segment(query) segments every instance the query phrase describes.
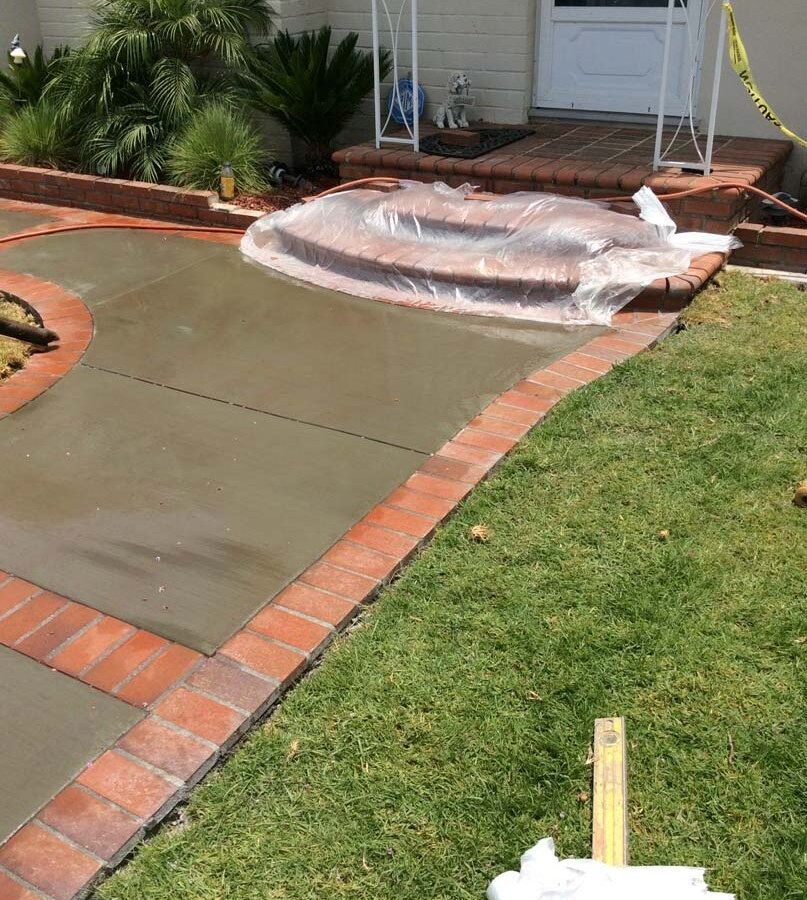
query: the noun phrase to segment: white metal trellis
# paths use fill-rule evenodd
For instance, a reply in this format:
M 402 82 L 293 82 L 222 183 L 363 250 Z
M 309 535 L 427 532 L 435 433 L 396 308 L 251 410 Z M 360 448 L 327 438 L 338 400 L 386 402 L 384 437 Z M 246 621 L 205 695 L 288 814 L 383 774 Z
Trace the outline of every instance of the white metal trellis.
M 420 130 L 418 113 L 419 109 L 418 34 L 417 22 L 418 10 L 418 0 L 402 0 L 394 25 L 393 19 L 386 0 L 380 0 L 389 30 L 392 59 L 393 93 L 389 111 L 382 123 L 380 60 L 379 0 L 371 0 L 374 73 L 375 137 L 376 148 L 380 148 L 382 142 L 412 146 L 415 152 L 419 151 Z M 412 92 L 412 124 L 408 120 L 408 111 L 400 93 L 399 82 L 399 48 L 400 28 L 406 3 L 410 5 L 411 23 L 411 70 Z M 386 135 L 396 103 L 404 115 L 404 125 L 408 133 L 408 137 Z
M 655 172 L 662 167 L 679 167 L 699 171 L 706 175 L 711 175 L 713 151 L 719 95 L 725 49 L 727 22 L 726 10 L 722 3 L 714 71 L 714 77 L 705 153 L 702 153 L 695 130 L 693 97 L 698 71 L 705 55 L 708 22 L 715 6 L 721 0 L 707 0 L 707 6 L 693 35 L 693 24 L 688 18 L 686 0 L 668 0 L 666 28 L 653 167 Z M 677 4 L 683 9 L 686 20 L 687 36 L 690 60 L 690 70 L 688 86 L 688 101 L 672 140 L 662 150 L 666 100 L 669 76 L 674 14 Z M 687 117 L 694 147 L 699 157 L 698 161 L 676 161 L 667 157 Z

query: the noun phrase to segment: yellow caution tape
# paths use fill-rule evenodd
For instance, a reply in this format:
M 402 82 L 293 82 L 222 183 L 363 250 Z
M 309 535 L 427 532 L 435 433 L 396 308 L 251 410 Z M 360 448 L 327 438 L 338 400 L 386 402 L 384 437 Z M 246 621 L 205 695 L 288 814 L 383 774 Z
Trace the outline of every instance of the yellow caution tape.
M 783 133 L 803 146 L 807 147 L 807 141 L 785 126 L 782 121 L 762 95 L 757 86 L 755 81 L 746 48 L 739 33 L 733 8 L 730 2 L 724 2 L 723 6 L 727 14 L 727 23 L 729 42 L 729 53 L 732 66 L 744 85 L 749 95 L 764 118 L 779 128 Z

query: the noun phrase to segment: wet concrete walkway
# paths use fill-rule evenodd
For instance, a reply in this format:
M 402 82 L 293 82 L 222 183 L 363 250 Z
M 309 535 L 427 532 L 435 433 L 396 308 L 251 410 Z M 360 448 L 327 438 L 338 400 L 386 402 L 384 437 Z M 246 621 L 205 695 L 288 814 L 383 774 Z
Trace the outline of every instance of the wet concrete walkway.
M 208 655 L 494 398 L 520 378 L 593 338 L 599 331 L 462 317 L 377 303 L 288 283 L 244 260 L 236 246 L 138 231 L 94 231 L 40 238 L 0 250 L 0 268 L 43 278 L 79 295 L 95 317 L 95 336 L 83 360 L 55 386 L 0 422 L 0 534 L 0 569 Z M 2 770 L 20 775 L 14 792 L 0 784 L 5 807 L 0 818 L 0 842 L 141 714 L 137 710 L 10 651 L 1 652 L 0 665 L 5 691 L 0 700 Z M 48 220 L 48 207 L 39 212 L 0 211 L 0 232 L 11 233 Z M 39 763 L 21 721 L 25 708 L 33 711 L 27 723 L 39 736 Z M 67 746 L 59 767 L 49 764 Z
M 592 332 L 440 314 L 362 300 L 287 283 L 242 259 L 236 247 L 146 233 L 96 231 L 41 238 L 0 252 L 0 266 L 58 283 L 82 296 L 94 315 L 96 334 L 82 363 L 52 389 L 0 423 L 0 439 L 6 458 L 0 476 L 2 540 L 0 566 L 40 585 L 205 652 L 213 650 L 260 607 L 497 395 L 526 373 L 571 350 Z

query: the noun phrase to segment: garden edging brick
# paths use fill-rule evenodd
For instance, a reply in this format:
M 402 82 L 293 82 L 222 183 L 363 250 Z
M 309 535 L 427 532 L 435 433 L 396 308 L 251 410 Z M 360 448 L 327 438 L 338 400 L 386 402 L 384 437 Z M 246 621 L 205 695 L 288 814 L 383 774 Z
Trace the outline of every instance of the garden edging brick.
M 732 254 L 732 264 L 802 274 L 807 273 L 807 228 L 744 223 L 736 228 L 734 233 L 743 243 L 743 247 Z
M 73 207 L 191 224 L 221 226 L 245 229 L 264 214 L 221 202 L 215 192 L 186 189 L 167 185 L 148 183 L 4 163 L 0 163 L 0 197 L 30 202 L 57 203 L 61 206 Z

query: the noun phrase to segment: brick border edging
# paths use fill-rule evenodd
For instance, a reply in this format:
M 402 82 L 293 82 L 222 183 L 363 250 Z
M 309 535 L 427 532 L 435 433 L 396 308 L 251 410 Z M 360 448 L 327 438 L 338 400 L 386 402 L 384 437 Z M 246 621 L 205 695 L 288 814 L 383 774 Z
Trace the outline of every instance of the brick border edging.
M 174 684 L 185 677 L 202 660 L 202 654 L 183 645 L 74 601 L 8 573 L 0 571 L 0 645 L 19 652 L 38 662 L 139 708 L 151 707 Z
M 100 878 L 115 867 L 147 832 L 187 796 L 189 791 L 314 663 L 328 644 L 428 540 L 477 483 L 486 479 L 525 435 L 538 425 L 561 398 L 607 373 L 616 364 L 652 346 L 674 328 L 677 312 L 642 311 L 639 303 L 614 315 L 614 333 L 597 337 L 506 390 L 269 603 L 211 657 L 205 659 L 156 702 L 149 714 L 89 765 L 0 848 L 0 895 L 25 900 L 75 900 L 86 897 Z
M 243 209 L 231 204 L 221 203 L 216 192 L 186 189 L 167 185 L 132 181 L 50 169 L 0 163 L 0 197 L 15 200 L 59 205 L 192 224 L 226 226 L 245 229 L 265 213 Z
M 25 366 L 0 382 L 0 418 L 12 413 L 45 391 L 74 367 L 82 357 L 93 336 L 93 320 L 90 311 L 79 297 L 50 282 L 31 276 L 0 269 L 0 288 L 29 302 L 37 309 L 46 325 L 58 333 L 60 340 L 53 348 L 42 352 L 34 352 L 27 360 Z
M 735 228 L 734 234 L 742 241 L 744 246 L 733 253 L 732 264 L 780 270 L 786 272 L 807 273 L 807 228 L 755 224 L 746 222 Z

